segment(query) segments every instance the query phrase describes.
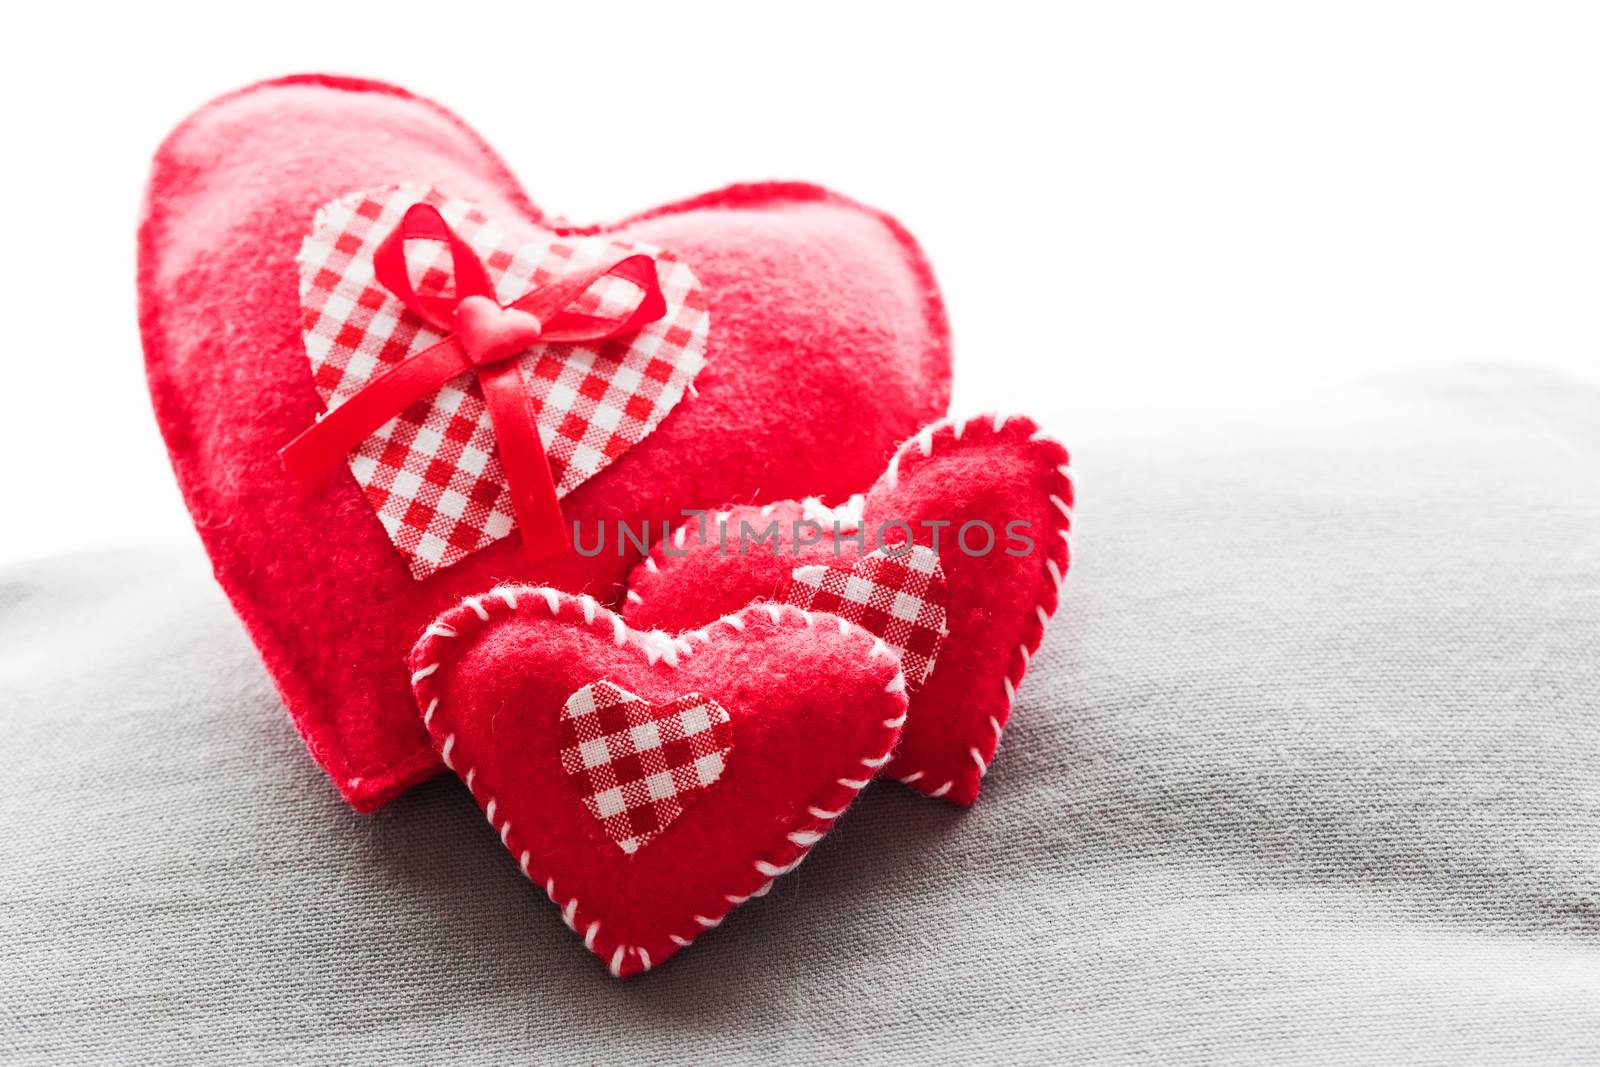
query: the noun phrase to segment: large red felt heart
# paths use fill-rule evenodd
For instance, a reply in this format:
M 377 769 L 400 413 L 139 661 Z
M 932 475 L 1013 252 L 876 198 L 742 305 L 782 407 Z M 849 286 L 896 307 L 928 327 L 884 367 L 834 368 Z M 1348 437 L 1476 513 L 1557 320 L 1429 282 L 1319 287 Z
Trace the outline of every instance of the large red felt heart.
M 615 524 L 663 523 L 707 502 L 855 491 L 866 485 L 898 439 L 944 409 L 949 389 L 948 331 L 931 274 L 915 244 L 891 219 L 810 185 L 739 185 L 602 227 L 570 227 L 542 215 L 489 147 L 453 115 L 391 86 L 331 77 L 297 77 L 224 96 L 182 123 L 156 155 L 140 239 L 141 323 L 153 402 L 182 490 L 221 582 L 256 643 L 310 749 L 351 804 L 366 811 L 437 771 L 438 762 L 411 710 L 402 659 L 436 612 L 502 580 L 536 581 L 614 601 L 640 552 Z M 319 207 L 351 192 L 416 181 L 468 202 L 530 239 L 599 237 L 666 250 L 691 267 L 706 295 L 710 325 L 703 370 L 654 431 L 560 502 L 590 548 L 603 528 L 604 549 L 529 564 L 514 537 L 502 537 L 422 581 L 415 580 L 355 476 L 341 467 L 309 487 L 288 478 L 276 453 L 324 410 L 303 342 L 295 257 Z
M 501 587 L 450 610 L 433 623 L 410 657 L 417 702 L 442 759 L 462 778 L 524 873 L 545 891 L 568 924 L 619 978 L 657 966 L 800 862 L 889 758 L 906 716 L 905 682 L 894 658 L 870 634 L 835 617 L 774 605 L 751 608 L 717 621 L 690 638 L 634 631 L 592 599 L 545 588 Z
M 1010 713 L 1015 694 L 1054 609 L 1070 562 L 1069 536 L 1074 495 L 1067 451 L 1024 417 L 985 416 L 935 423 L 904 443 L 865 498 L 834 510 L 813 499 L 734 509 L 680 528 L 635 570 L 623 615 L 631 624 L 681 631 L 756 599 L 788 600 L 845 613 L 895 646 L 936 650 L 925 679 L 910 694 L 910 721 L 887 773 L 922 793 L 964 805 L 975 800 Z M 880 566 L 866 579 L 859 568 L 877 551 L 896 559 L 896 548 L 909 532 L 915 545 L 936 551 L 945 576 L 943 641 L 930 643 L 937 616 L 917 597 L 891 590 Z M 833 572 L 826 587 L 840 595 L 817 599 L 818 566 Z M 920 676 L 920 663 L 908 662 L 907 677 Z

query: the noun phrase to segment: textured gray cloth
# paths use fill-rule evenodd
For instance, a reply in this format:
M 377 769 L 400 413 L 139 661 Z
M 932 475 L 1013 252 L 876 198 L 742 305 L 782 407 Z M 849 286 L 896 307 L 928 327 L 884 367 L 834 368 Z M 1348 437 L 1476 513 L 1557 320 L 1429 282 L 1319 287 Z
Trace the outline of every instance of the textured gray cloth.
M 1237 1059 L 1600 1062 L 1600 394 L 1567 380 L 1478 370 L 1391 381 L 1271 413 L 1073 441 L 1080 480 L 1079 563 L 978 805 L 964 814 L 891 785 L 875 785 L 805 865 L 655 974 L 613 982 L 519 874 L 459 784 L 436 780 L 371 818 L 348 812 L 307 757 L 199 554 L 134 552 L 20 567 L 0 576 L 0 694 L 8 757 L 0 786 L 0 1054 L 9 1059 L 431 1060 L 696 1063 L 734 1057 L 858 1063 Z

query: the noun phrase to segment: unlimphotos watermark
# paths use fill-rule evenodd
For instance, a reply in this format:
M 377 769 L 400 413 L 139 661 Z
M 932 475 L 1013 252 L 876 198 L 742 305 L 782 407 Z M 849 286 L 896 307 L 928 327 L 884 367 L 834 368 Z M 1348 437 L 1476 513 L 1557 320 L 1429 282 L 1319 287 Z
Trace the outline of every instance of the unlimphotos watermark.
M 948 520 L 886 520 L 873 532 L 861 521 L 836 517 L 825 523 L 805 517 L 784 523 L 768 516 L 754 522 L 744 517 L 733 523 L 731 514 L 688 509 L 680 514 L 691 522 L 675 524 L 667 520 L 641 520 L 637 526 L 624 520 L 593 523 L 586 531 L 579 519 L 572 522 L 572 546 L 579 555 L 592 558 L 611 550 L 617 555 L 649 552 L 659 531 L 663 554 L 669 557 L 688 556 L 691 532 L 696 546 L 715 545 L 720 555 L 746 557 L 754 550 L 774 554 L 785 551 L 797 557 L 806 547 L 827 546 L 837 557 L 845 544 L 854 544 L 858 552 L 867 552 L 870 545 L 880 545 L 892 552 L 895 546 L 915 543 L 919 531 L 927 536 L 935 553 L 939 553 L 942 541 L 970 557 L 983 557 L 999 551 L 1013 557 L 1030 556 L 1035 550 L 1030 521 L 1011 519 L 999 530 L 986 520 L 972 519 L 958 525 Z

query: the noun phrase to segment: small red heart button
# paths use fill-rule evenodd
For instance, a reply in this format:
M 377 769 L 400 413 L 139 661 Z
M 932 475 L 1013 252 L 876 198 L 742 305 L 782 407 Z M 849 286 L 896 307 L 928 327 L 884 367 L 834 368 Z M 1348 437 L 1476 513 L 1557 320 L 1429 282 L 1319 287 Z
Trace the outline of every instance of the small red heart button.
M 537 317 L 520 309 L 502 307 L 486 296 L 470 296 L 460 301 L 455 313 L 456 336 L 473 365 L 484 365 L 520 353 L 533 345 L 539 338 L 543 325 Z

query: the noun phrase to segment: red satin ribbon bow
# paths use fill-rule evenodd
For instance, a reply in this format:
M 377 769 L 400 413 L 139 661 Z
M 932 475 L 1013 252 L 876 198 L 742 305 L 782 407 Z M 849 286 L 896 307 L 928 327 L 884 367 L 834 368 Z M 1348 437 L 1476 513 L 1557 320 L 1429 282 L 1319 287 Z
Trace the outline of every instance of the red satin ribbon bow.
M 503 307 L 498 303 L 482 262 L 430 204 L 411 205 L 398 227 L 375 249 L 375 278 L 423 320 L 451 336 L 399 363 L 371 381 L 280 450 L 280 457 L 290 474 L 308 480 L 346 457 L 349 452 L 415 401 L 430 395 L 452 378 L 473 370 L 481 387 L 525 551 L 534 560 L 563 551 L 568 541 L 549 463 L 538 433 L 535 406 L 524 385 L 517 357 L 534 343 L 588 342 L 634 332 L 662 317 L 666 309 L 652 257 L 634 254 L 604 266 L 561 275 Z M 416 238 L 446 242 L 452 258 L 455 296 L 422 295 L 414 291 L 406 265 L 405 242 Z M 571 310 L 569 306 L 607 275 L 629 281 L 641 291 L 637 305 L 627 314 L 595 316 Z

